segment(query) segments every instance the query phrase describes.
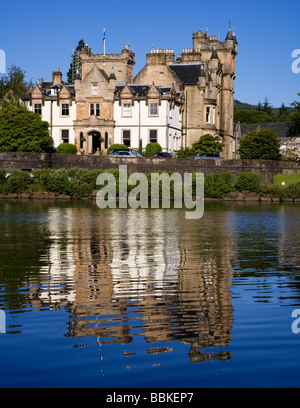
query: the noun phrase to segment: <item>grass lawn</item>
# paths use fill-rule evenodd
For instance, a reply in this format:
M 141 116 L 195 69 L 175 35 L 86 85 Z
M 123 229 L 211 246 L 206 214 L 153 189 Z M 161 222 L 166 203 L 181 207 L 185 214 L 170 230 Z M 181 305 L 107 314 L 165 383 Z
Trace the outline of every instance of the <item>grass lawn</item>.
M 300 182 L 300 173 L 292 175 L 278 175 L 274 177 L 274 184 L 277 185 L 282 185 L 283 181 L 284 182 L 286 186 L 292 184 L 296 184 L 294 183 Z

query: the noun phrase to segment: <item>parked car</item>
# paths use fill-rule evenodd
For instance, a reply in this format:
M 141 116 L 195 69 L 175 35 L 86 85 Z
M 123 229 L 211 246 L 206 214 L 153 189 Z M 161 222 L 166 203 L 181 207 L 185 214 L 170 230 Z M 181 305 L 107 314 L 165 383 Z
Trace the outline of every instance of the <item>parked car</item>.
M 28 172 L 31 178 L 34 175 L 31 173 L 37 169 L 31 168 L 20 168 L 19 171 L 21 171 Z M 9 178 L 11 174 L 12 173 L 7 173 L 6 176 L 6 178 Z
M 21 168 L 20 171 L 28 172 L 31 178 L 32 176 L 33 178 L 33 176 L 32 172 L 36 170 L 37 169 L 31 168 Z
M 194 159 L 213 159 L 218 160 L 222 159 L 221 155 L 218 153 L 202 153 L 199 155 L 191 158 Z
M 144 157 L 144 156 L 135 150 L 129 149 L 128 150 L 122 149 L 124 150 L 119 149 L 115 149 L 111 154 L 110 152 L 110 156 L 115 157 Z
M 172 155 L 170 153 L 164 152 L 160 152 L 156 153 L 153 157 L 152 155 L 152 158 L 172 158 Z

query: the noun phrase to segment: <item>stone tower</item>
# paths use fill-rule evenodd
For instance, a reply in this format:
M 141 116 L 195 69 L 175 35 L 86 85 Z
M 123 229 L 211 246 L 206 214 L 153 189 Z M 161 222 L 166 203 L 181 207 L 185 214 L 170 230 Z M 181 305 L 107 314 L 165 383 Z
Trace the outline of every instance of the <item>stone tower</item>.
M 148 55 L 146 65 L 134 79 L 134 83 L 138 84 L 149 83 L 155 83 L 155 85 L 170 86 L 174 85 L 177 91 L 184 90 L 185 100 L 185 110 L 183 116 L 183 132 L 182 147 L 189 147 L 205 134 L 219 135 L 225 145 L 223 153 L 224 158 L 230 159 L 235 157 L 234 128 L 234 92 L 235 70 L 235 59 L 237 55 L 237 40 L 230 26 L 226 38 L 222 43 L 216 36 L 209 36 L 207 32 L 199 31 L 193 34 L 193 48 L 184 49 L 175 61 L 174 50 L 152 49 Z
M 107 150 L 114 140 L 114 130 L 115 126 L 114 117 L 114 107 L 116 83 L 131 83 L 133 80 L 133 69 L 135 62 L 135 56 L 127 44 L 120 54 L 105 54 L 99 55 L 93 54 L 91 48 L 86 45 L 82 51 L 80 58 L 82 66 L 81 74 L 77 75 L 74 82 L 76 103 L 76 121 L 74 121 L 75 138 L 78 150 L 87 153 L 100 153 Z

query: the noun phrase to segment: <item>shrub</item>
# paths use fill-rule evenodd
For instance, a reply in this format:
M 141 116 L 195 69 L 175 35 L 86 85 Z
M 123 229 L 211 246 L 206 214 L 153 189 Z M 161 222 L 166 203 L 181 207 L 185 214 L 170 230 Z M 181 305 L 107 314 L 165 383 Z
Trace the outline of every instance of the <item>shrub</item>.
M 123 149 L 128 150 L 129 148 L 129 147 L 123 144 L 115 144 L 111 145 L 107 151 L 107 155 L 110 155 L 111 150 L 114 149 Z
M 176 154 L 176 158 L 187 159 L 185 158 L 190 158 L 196 155 L 195 151 L 194 150 L 187 147 L 185 148 L 181 148 Z
M 79 182 L 75 180 L 71 180 L 73 181 L 70 181 L 68 194 L 71 196 L 80 197 L 88 197 L 91 193 L 93 189 L 92 188 L 90 184 L 86 182 Z
M 262 177 L 261 174 L 251 173 L 242 172 L 240 174 L 236 180 L 234 188 L 239 191 L 244 191 L 259 192 L 261 185 L 262 181 Z
M 204 193 L 205 197 L 214 198 L 220 198 L 227 194 L 228 193 L 234 190 L 233 179 L 232 173 L 230 172 L 225 172 L 227 173 L 219 174 L 209 174 L 205 176 L 204 189 Z
M 283 189 L 287 192 L 286 193 L 287 197 L 292 198 L 300 198 L 300 182 L 296 182 L 298 183 L 288 185 L 288 186 Z
M 63 143 L 59 145 L 57 149 L 57 153 L 67 155 L 76 155 L 77 153 L 77 147 L 75 145 L 68 143 Z
M 6 181 L 6 171 L 4 169 L 0 169 L 0 185 L 3 185 Z
M 154 156 L 157 153 L 162 151 L 162 148 L 160 144 L 156 143 L 149 143 L 146 147 L 145 156 L 149 158 Z
M 240 140 L 239 147 L 239 153 L 242 159 L 251 159 L 276 160 L 281 160 L 280 147 L 280 140 L 272 129 L 263 129 L 259 131 L 254 131 L 247 134 Z
M 32 179 L 29 173 L 23 171 L 17 170 L 15 170 L 11 172 L 9 177 L 7 178 L 5 183 L 3 184 L 2 189 L 3 193 L 10 194 L 20 194 L 24 192 L 29 189 L 29 188 L 32 184 Z
M 33 178 L 32 178 L 34 189 L 40 191 L 47 191 L 49 187 L 50 179 L 51 181 L 52 173 L 56 170 L 48 169 L 38 169 L 33 172 Z
M 50 177 L 47 181 L 46 187 L 47 191 L 56 192 L 60 194 L 66 194 L 68 195 L 70 191 L 70 181 L 68 175 L 68 173 L 66 169 L 60 169 L 54 171 L 50 173 Z

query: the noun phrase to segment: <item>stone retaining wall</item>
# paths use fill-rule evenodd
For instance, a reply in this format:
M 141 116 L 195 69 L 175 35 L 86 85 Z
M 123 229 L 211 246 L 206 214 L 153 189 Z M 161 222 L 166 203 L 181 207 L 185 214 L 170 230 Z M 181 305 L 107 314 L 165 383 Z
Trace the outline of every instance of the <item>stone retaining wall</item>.
M 120 165 L 128 165 L 128 175 L 137 172 L 146 173 L 156 171 L 173 171 L 182 174 L 187 173 L 201 172 L 205 174 L 214 173 L 221 173 L 230 171 L 236 176 L 242 172 L 248 172 L 259 173 L 263 175 L 265 182 L 273 182 L 273 176 L 280 174 L 293 174 L 300 173 L 300 164 L 293 162 L 287 162 L 260 160 L 203 160 L 181 159 L 159 159 L 137 158 L 125 158 L 77 155 L 69 155 L 30 153 L 16 153 L 0 152 L 0 168 L 8 170 L 18 169 L 23 167 L 60 169 L 61 168 L 71 168 L 98 169 L 106 170 L 119 168 Z

